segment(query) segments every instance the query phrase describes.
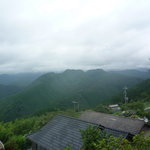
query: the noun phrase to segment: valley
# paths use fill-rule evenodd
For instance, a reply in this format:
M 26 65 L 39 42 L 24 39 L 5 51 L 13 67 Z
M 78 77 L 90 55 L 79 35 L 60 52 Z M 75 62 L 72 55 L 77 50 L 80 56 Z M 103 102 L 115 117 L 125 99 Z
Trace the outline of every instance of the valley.
M 6 97 L 0 99 L 0 120 L 9 121 L 18 118 L 24 117 L 31 116 L 40 112 L 51 111 L 58 110 L 58 109 L 62 110 L 70 108 L 74 108 L 73 107 L 72 101 L 77 101 L 80 105 L 80 109 L 85 109 L 89 108 L 94 107 L 99 104 L 110 104 L 115 102 L 111 98 L 121 92 L 124 86 L 132 87 L 144 79 L 141 78 L 124 75 L 113 72 L 107 72 L 101 69 L 84 71 L 80 70 L 67 70 L 61 73 L 47 73 L 41 76 L 35 80 L 21 91 L 10 96 Z

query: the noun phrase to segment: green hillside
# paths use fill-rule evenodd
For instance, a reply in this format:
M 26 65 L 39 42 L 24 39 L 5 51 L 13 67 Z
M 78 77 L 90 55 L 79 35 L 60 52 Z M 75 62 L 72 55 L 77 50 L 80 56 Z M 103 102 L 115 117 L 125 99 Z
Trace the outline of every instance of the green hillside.
M 146 79 L 148 80 L 145 80 L 138 84 L 134 87 L 130 89 L 129 89 L 128 93 L 130 98 L 134 100 L 141 100 L 150 101 L 150 79 Z
M 149 79 L 142 81 L 134 86 L 128 89 L 127 92 L 129 99 L 129 101 L 143 101 L 150 102 L 150 79 Z M 122 92 L 115 96 L 111 98 L 111 102 L 112 101 L 115 103 L 122 101 L 123 103 L 123 90 Z
M 4 85 L 0 84 L 0 98 L 8 96 L 18 92 L 22 90 L 23 88 L 17 86 L 11 85 Z
M 62 73 L 48 73 L 40 77 L 29 86 L 23 91 L 17 94 L 0 100 L 0 119 L 6 121 L 21 117 L 32 115 L 41 111 L 49 111 L 57 109 L 64 109 L 73 107 L 72 101 L 78 101 L 80 104 L 80 108 L 84 108 L 93 107 L 98 104 L 103 103 L 107 104 L 110 103 L 109 99 L 113 96 L 119 93 L 125 85 L 129 87 L 141 81 L 137 78 L 122 75 L 115 73 L 106 72 L 102 70 L 92 70 L 85 72 L 78 70 L 67 70 Z
M 0 74 L 0 84 L 5 85 L 11 85 L 20 87 L 24 87 L 27 86 L 32 82 L 43 74 L 44 73 L 19 73 L 17 74 Z
M 138 70 L 132 70 L 134 69 L 130 70 L 125 70 L 115 71 L 111 71 L 113 72 L 128 76 L 133 77 L 135 77 L 143 79 L 149 79 L 150 78 L 150 74 L 148 70 L 142 70 L 144 71 L 140 70 L 142 71 Z

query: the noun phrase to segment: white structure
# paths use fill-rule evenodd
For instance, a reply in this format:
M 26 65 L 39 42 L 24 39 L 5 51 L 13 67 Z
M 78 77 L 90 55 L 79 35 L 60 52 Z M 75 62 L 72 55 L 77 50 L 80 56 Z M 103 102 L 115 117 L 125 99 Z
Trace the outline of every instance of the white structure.
M 112 111 L 117 111 L 121 110 L 121 109 L 118 104 L 113 104 L 115 105 L 109 105 L 109 109 L 114 110 Z
M 72 101 L 72 102 L 74 105 L 74 111 L 78 111 L 79 113 L 79 102 L 75 101 Z
M 150 107 L 147 107 L 143 110 L 146 112 L 150 111 Z
M 142 120 L 146 123 L 148 123 L 148 118 L 144 117 L 145 118 L 139 118 L 137 119 Z

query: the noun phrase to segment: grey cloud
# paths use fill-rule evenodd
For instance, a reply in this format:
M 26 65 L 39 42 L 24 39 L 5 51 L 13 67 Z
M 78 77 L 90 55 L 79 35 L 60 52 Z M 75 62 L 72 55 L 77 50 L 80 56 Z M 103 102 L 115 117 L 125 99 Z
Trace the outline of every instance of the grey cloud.
M 0 2 L 0 57 L 0 73 L 15 72 L 44 71 L 48 71 L 63 70 L 68 68 L 81 69 L 103 68 L 104 69 L 120 69 L 144 67 L 149 67 L 150 47 L 149 38 L 150 40 L 150 11 L 149 7 L 150 3 L 149 1 L 121 0 L 110 0 L 106 0 L 106 2 L 97 0 L 93 0 L 84 1 L 78 0 L 76 1 L 66 0 L 62 3 L 60 0 L 52 1 L 43 0 L 31 1 L 29 0 L 25 1 L 15 0 L 12 2 L 11 0 Z

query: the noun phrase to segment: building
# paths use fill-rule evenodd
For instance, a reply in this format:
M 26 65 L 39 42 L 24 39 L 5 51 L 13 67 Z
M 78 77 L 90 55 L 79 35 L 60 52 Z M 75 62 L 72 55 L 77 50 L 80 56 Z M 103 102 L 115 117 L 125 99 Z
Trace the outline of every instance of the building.
M 5 149 L 3 144 L 0 140 L 0 150 L 4 150 Z
M 109 105 L 109 109 L 113 111 L 120 111 L 121 109 L 118 104 L 114 104 L 116 105 Z
M 125 138 L 130 138 L 131 135 L 129 133 L 122 131 L 117 130 L 115 129 L 107 128 L 99 124 L 86 121 L 71 117 L 65 116 L 56 116 L 42 128 L 38 131 L 27 136 L 27 137 L 31 142 L 32 140 L 32 150 L 62 150 L 66 147 L 68 146 L 72 146 L 72 149 L 75 150 L 80 150 L 83 144 L 81 135 L 80 130 L 85 129 L 89 126 L 95 126 L 97 127 L 108 134 L 110 134 L 116 137 L 121 136 Z
M 95 123 L 100 124 L 105 127 L 117 130 L 123 131 L 129 133 L 133 135 L 135 135 L 141 132 L 145 125 L 145 122 L 143 120 L 135 119 L 124 117 L 117 116 L 109 114 L 100 113 L 100 112 L 89 111 L 85 111 L 82 115 L 81 113 L 80 119 Z

